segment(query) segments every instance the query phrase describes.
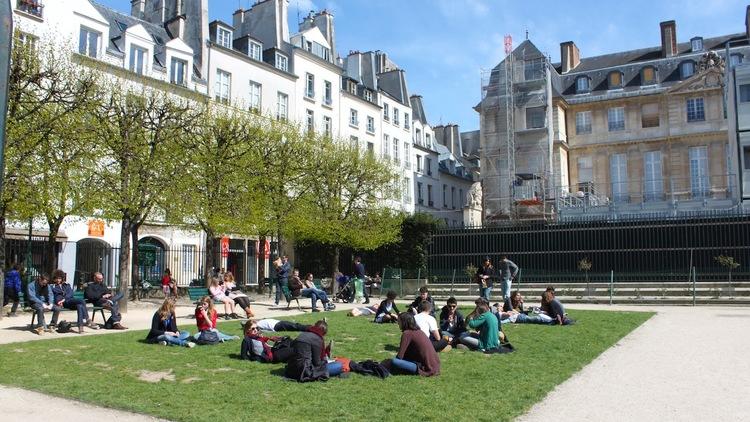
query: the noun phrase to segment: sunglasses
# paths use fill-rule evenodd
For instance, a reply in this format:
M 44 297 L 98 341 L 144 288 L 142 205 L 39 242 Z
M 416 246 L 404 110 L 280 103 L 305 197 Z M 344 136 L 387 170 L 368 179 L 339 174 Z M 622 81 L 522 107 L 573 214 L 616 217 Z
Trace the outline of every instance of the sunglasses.
M 454 309 L 458 306 L 456 305 L 449 305 L 449 306 L 450 309 Z

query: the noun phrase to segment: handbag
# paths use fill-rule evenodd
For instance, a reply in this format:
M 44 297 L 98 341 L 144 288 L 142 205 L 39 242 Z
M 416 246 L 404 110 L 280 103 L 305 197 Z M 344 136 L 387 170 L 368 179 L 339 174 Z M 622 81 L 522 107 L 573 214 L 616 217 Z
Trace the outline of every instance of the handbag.
M 201 331 L 200 335 L 196 339 L 196 344 L 203 345 L 212 345 L 220 343 L 220 339 L 217 333 L 213 331 L 207 330 L 205 331 Z

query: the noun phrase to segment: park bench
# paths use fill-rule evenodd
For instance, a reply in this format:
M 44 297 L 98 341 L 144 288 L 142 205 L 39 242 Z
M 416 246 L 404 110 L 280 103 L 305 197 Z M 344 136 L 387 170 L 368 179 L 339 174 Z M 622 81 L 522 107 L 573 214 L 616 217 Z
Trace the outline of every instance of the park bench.
M 282 286 L 282 293 L 287 302 L 287 310 L 290 309 L 291 304 L 292 300 L 296 301 L 298 310 L 302 311 L 299 301 L 299 296 L 293 296 L 293 295 L 289 288 L 287 283 L 283 283 Z
M 101 314 L 103 322 L 106 322 L 106 317 L 104 311 L 104 307 L 92 305 L 91 317 L 91 323 L 94 323 L 95 318 L 97 311 Z M 79 299 L 84 300 L 84 292 L 80 290 L 76 290 L 73 296 L 75 299 Z M 37 313 L 32 311 L 32 318 L 29 326 L 33 328 L 36 320 Z M 25 294 L 21 291 L 19 294 L 19 298 L 22 304 L 25 298 Z M 74 310 L 66 309 L 62 309 L 61 312 L 70 311 L 76 311 Z M 51 312 L 51 310 L 45 310 L 45 312 Z

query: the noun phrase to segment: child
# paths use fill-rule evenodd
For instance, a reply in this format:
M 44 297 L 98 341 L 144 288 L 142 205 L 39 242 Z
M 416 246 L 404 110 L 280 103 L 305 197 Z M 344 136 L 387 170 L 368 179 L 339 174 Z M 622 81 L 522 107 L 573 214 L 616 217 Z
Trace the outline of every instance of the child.
M 188 341 L 190 334 L 189 332 L 180 332 L 177 327 L 176 322 L 175 308 L 174 299 L 170 298 L 166 298 L 163 303 L 154 315 L 152 319 L 151 328 L 146 339 L 148 343 L 158 343 L 162 345 L 170 345 L 185 346 L 191 348 L 195 346 L 195 343 Z
M 172 277 L 169 269 L 167 268 L 164 272 L 161 282 L 163 291 L 165 298 L 169 297 L 171 295 L 177 297 L 176 283 Z
M 202 334 L 209 331 L 213 332 L 217 334 L 221 342 L 232 340 L 238 340 L 239 336 L 231 336 L 223 333 L 216 329 L 217 313 L 213 305 L 213 300 L 208 296 L 204 296 L 200 300 L 196 308 L 195 314 L 197 327 L 198 327 L 199 333 L 195 335 L 195 339 L 199 340 Z
M 382 301 L 379 306 L 376 312 L 375 321 L 377 323 L 394 323 L 398 321 L 398 317 L 399 311 L 394 301 L 397 296 L 395 291 L 387 291 L 386 300 Z

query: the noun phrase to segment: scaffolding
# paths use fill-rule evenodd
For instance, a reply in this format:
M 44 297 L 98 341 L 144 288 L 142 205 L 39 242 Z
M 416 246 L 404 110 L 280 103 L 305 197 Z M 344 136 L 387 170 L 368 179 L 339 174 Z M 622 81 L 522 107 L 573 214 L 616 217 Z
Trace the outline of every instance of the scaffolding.
M 506 35 L 505 42 L 506 57 L 499 65 L 490 70 L 482 71 L 481 101 L 479 107 L 482 162 L 484 221 L 535 219 L 546 219 L 552 216 L 554 191 L 551 187 L 553 180 L 553 121 L 550 65 L 548 59 L 528 41 L 523 43 L 514 51 L 510 37 Z

